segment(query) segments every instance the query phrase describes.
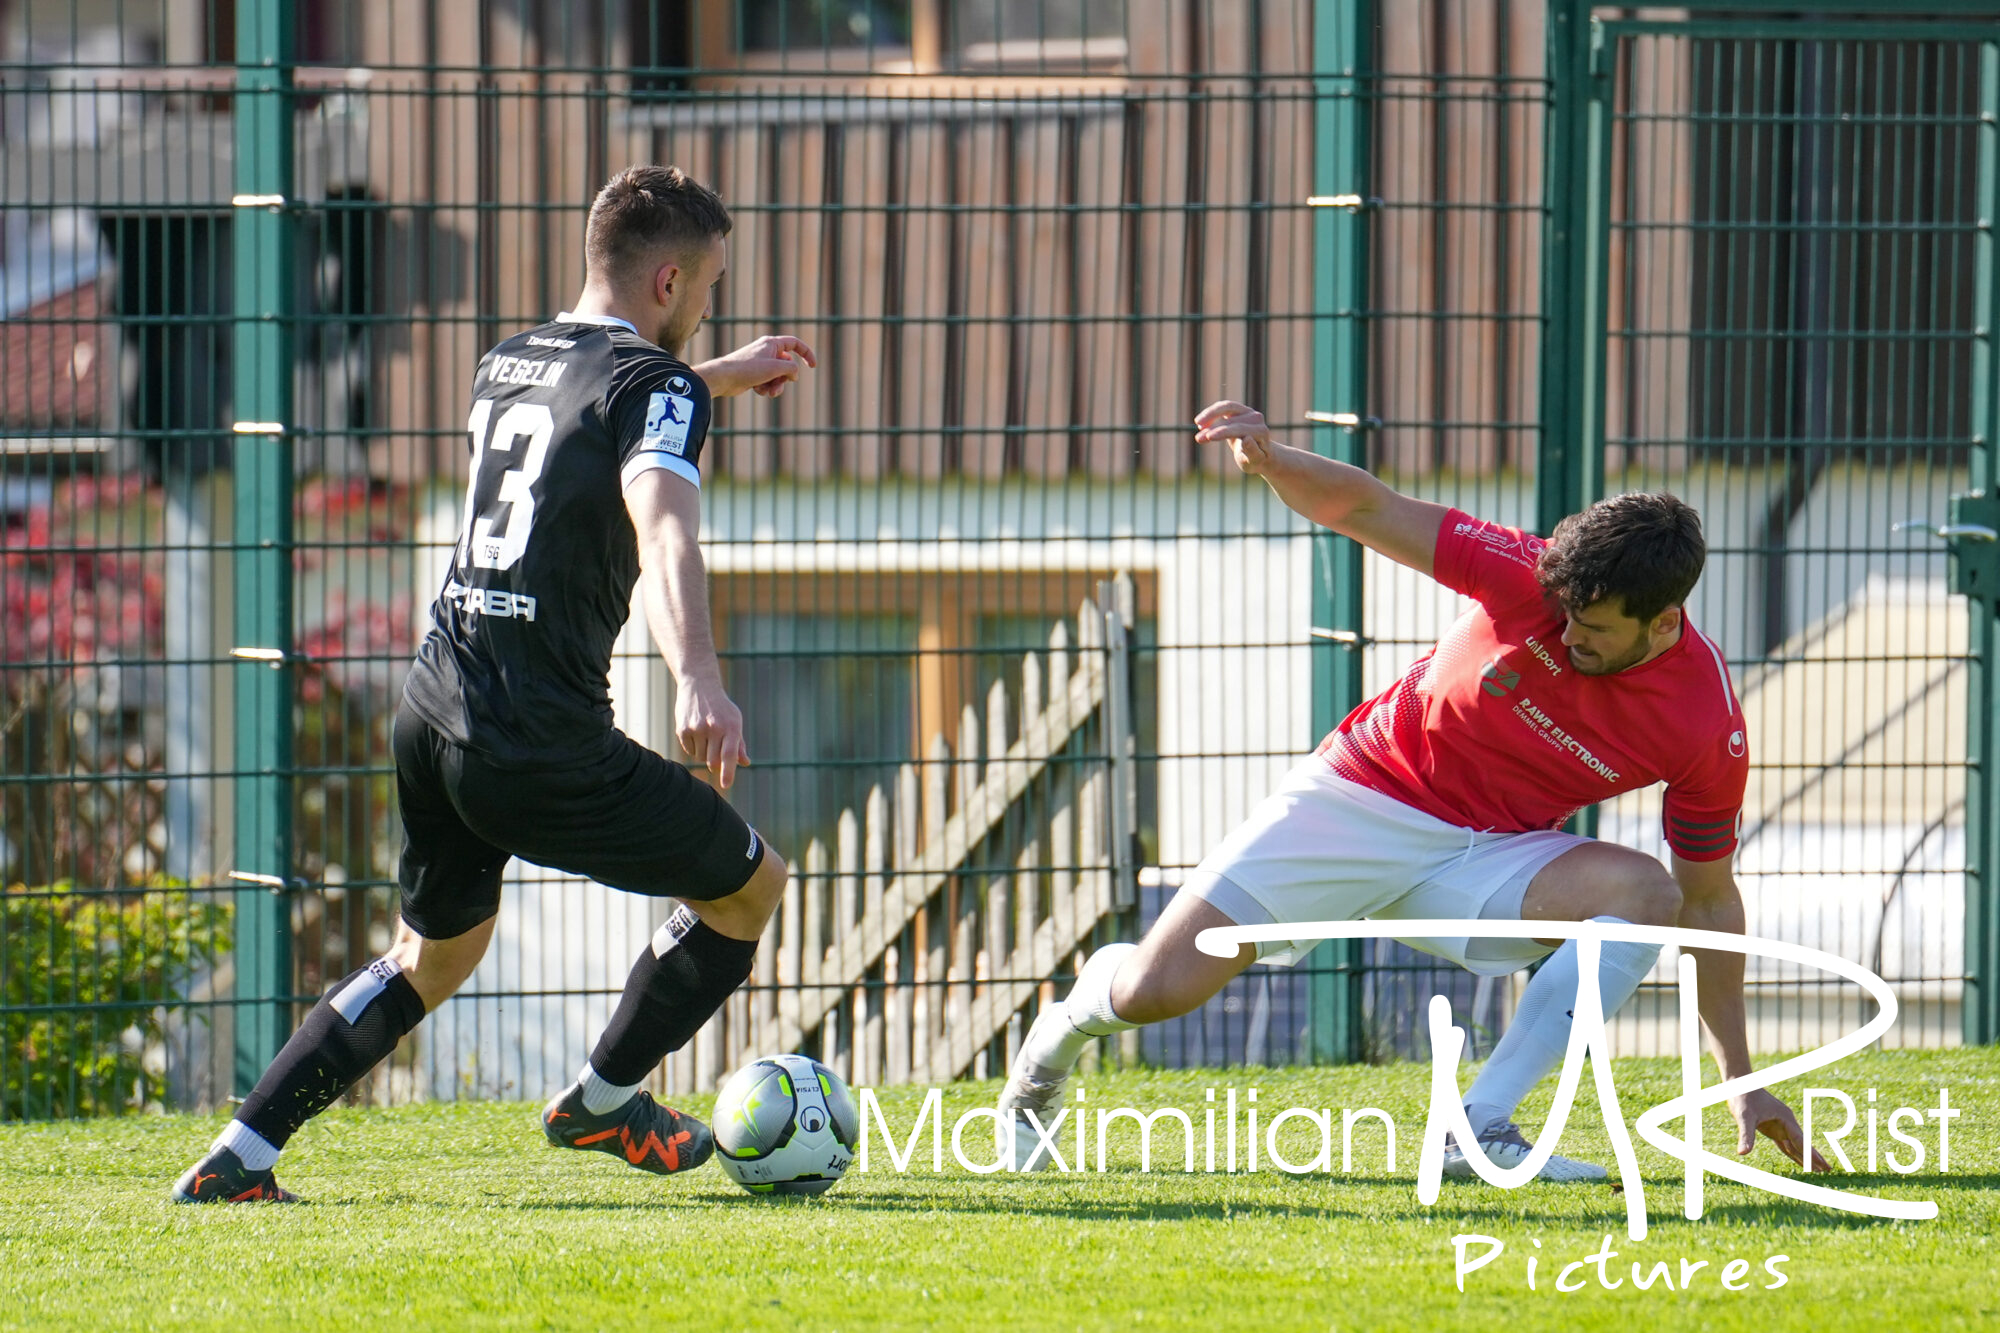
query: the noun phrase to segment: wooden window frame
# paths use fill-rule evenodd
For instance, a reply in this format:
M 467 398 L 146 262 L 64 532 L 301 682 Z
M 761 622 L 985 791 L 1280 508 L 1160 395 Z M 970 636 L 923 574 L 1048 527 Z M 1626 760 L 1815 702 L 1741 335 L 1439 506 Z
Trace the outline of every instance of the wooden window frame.
M 715 573 L 711 575 L 711 618 L 718 651 L 727 651 L 730 617 L 749 614 L 913 617 L 918 623 L 911 736 L 918 760 L 938 734 L 954 742 L 964 706 L 982 702 L 973 697 L 978 621 L 984 615 L 1037 616 L 1073 623 L 1079 607 L 1113 571 L 1064 569 L 1011 571 L 931 571 L 902 573 L 798 572 Z M 1140 619 L 1157 616 L 1158 578 L 1154 571 L 1134 571 L 1135 613 Z

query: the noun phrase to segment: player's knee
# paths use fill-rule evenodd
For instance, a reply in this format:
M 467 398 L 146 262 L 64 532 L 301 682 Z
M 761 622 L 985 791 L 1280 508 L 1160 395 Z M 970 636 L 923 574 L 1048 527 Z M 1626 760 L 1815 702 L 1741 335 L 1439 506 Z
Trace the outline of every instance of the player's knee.
M 1206 997 L 1190 998 L 1158 969 L 1146 967 L 1142 956 L 1134 956 L 1127 961 L 1114 978 L 1111 987 L 1112 1010 L 1123 1021 L 1144 1025 L 1179 1017 L 1197 1007 Z
M 789 874 L 784 857 L 766 842 L 757 868 L 746 883 L 735 892 L 706 903 L 693 904 L 698 914 L 725 933 L 744 939 L 760 932 L 781 903 Z
M 766 841 L 763 855 L 758 868 L 742 892 L 746 894 L 746 905 L 759 913 L 761 920 L 767 920 L 778 908 L 789 878 L 788 867 L 782 855 Z
M 1652 870 L 1640 873 L 1626 889 L 1626 910 L 1620 914 L 1638 924 L 1672 926 L 1678 922 L 1682 904 L 1682 895 L 1679 885 L 1664 869 L 1656 866 Z
M 400 966 L 406 978 L 422 1000 L 427 1012 L 435 1009 L 458 990 L 470 977 L 483 957 L 495 923 L 490 918 L 461 935 L 443 939 L 428 939 L 418 935 L 405 923 L 399 922 L 398 934 L 387 956 Z

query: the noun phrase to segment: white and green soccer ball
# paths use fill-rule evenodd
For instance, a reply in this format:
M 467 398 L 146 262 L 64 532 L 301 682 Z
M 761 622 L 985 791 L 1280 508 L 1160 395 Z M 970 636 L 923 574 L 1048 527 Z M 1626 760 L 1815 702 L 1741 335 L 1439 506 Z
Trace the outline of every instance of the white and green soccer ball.
M 836 1074 L 808 1056 L 789 1054 L 761 1058 L 739 1070 L 721 1089 L 713 1112 L 712 1127 L 717 1147 L 716 1157 L 727 1174 L 754 1194 L 819 1194 L 838 1182 L 852 1161 L 859 1130 L 859 1117 L 849 1089 Z

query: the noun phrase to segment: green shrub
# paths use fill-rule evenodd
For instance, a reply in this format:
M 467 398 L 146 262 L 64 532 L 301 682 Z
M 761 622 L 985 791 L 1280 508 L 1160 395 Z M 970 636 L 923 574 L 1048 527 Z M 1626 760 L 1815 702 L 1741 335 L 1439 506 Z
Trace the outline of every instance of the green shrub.
M 164 1054 L 167 1008 L 185 997 L 200 964 L 225 956 L 230 946 L 230 906 L 214 896 L 160 879 L 143 889 L 107 895 L 77 895 L 66 882 L 35 891 L 16 886 L 0 894 L 0 1120 L 114 1114 L 162 1102 L 166 1086 Z

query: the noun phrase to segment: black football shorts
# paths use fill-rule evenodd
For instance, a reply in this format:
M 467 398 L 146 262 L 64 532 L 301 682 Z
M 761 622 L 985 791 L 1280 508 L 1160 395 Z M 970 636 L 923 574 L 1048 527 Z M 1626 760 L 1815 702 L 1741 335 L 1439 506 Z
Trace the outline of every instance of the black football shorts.
M 715 790 L 687 770 L 614 731 L 603 756 L 581 766 L 528 769 L 495 766 L 448 740 L 404 702 L 394 721 L 393 744 L 405 837 L 399 870 L 402 918 L 420 935 L 437 940 L 459 936 L 497 914 L 505 865 L 512 856 L 642 895 L 707 901 L 727 896 L 747 884 L 765 852 L 760 838 Z

